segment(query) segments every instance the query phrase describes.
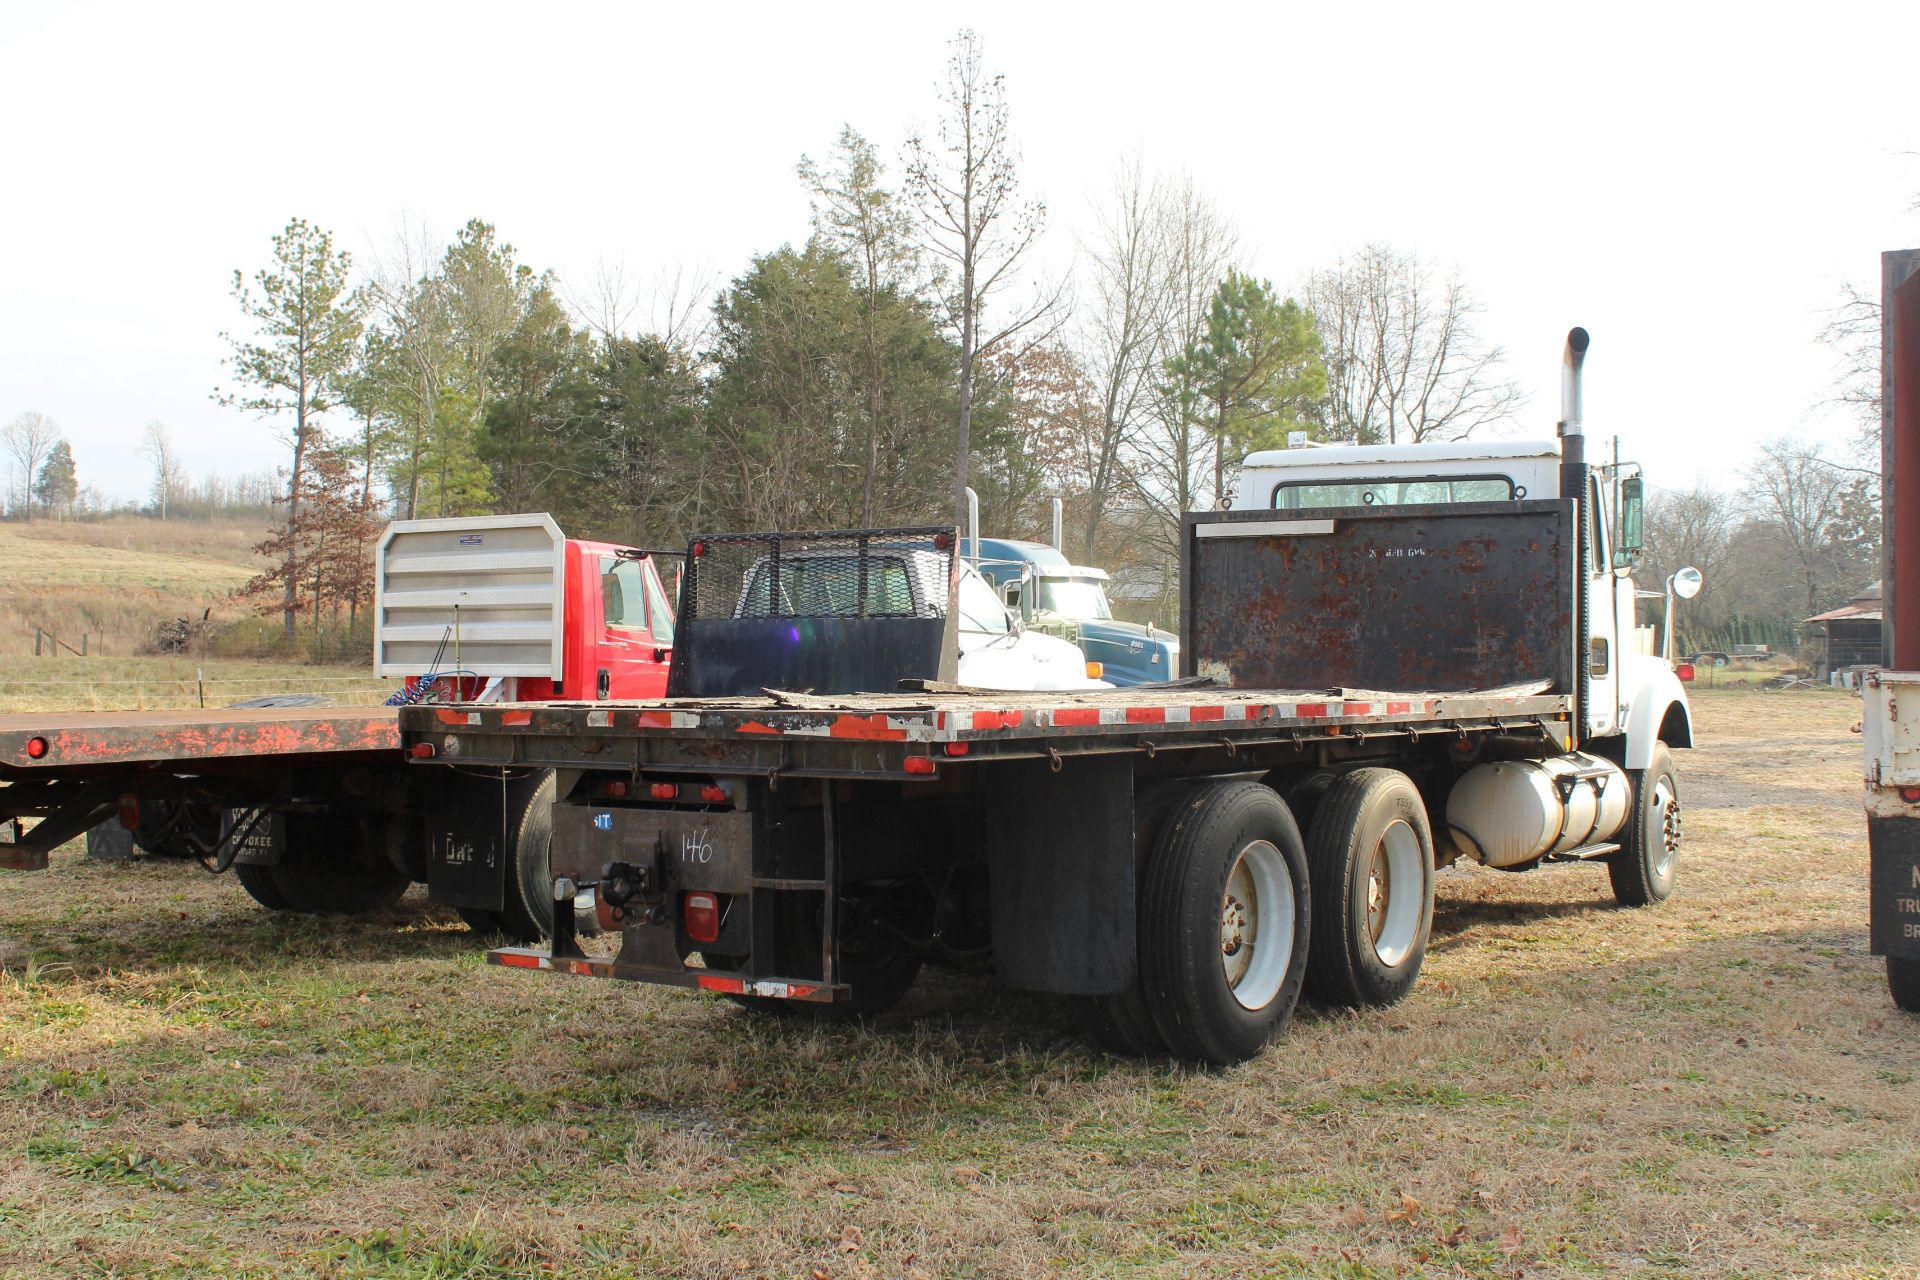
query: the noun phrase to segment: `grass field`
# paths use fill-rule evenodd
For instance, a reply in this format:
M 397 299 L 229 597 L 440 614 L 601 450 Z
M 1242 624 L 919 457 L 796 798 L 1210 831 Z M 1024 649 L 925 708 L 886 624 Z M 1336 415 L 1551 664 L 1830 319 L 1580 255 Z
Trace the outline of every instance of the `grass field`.
M 85 634 L 89 654 L 123 656 L 139 653 L 156 624 L 180 617 L 199 618 L 208 608 L 223 620 L 244 612 L 228 602 L 233 592 L 261 570 L 249 549 L 264 536 L 264 521 L 162 521 L 140 517 L 123 517 L 105 521 L 9 523 L 0 528 L 0 652 L 22 656 L 32 654 L 35 628 L 50 632 L 76 650 Z
M 701 996 L 491 969 L 453 917 L 410 898 L 392 915 L 355 923 L 269 916 L 231 884 L 182 866 L 57 862 L 49 873 L 6 880 L 0 899 L 0 1274 L 27 1276 L 627 1277 L 1188 1276 L 1915 1276 L 1920 1264 L 1920 1021 L 1894 1012 L 1865 940 L 1866 862 L 1858 789 L 1857 703 L 1843 694 L 1711 692 L 1697 699 L 1700 750 L 1680 754 L 1688 840 L 1677 898 L 1650 911 L 1615 910 L 1601 870 L 1444 873 L 1427 974 L 1404 1005 L 1356 1017 L 1303 1009 L 1287 1036 L 1254 1062 L 1221 1073 L 1115 1060 L 1086 1050 L 1059 1005 L 964 976 L 926 979 L 897 1013 L 863 1029 L 770 1020 Z
M 217 707 L 270 694 L 322 694 L 340 706 L 378 705 L 399 686 L 396 681 L 383 682 L 372 676 L 369 665 L 317 665 L 265 660 L 154 656 L 123 658 L 78 658 L 64 655 L 55 659 L 0 655 L 0 711 L 161 709 L 199 706 Z

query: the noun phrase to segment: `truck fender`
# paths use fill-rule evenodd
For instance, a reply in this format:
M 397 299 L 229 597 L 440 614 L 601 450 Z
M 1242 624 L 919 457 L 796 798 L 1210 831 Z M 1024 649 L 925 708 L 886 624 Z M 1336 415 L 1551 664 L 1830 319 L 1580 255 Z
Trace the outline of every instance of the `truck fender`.
M 1684 687 L 1664 660 L 1643 657 L 1634 664 L 1632 698 L 1625 721 L 1625 748 L 1623 766 L 1631 771 L 1650 767 L 1656 745 L 1662 742 L 1673 748 L 1690 748 L 1692 744 L 1691 716 Z

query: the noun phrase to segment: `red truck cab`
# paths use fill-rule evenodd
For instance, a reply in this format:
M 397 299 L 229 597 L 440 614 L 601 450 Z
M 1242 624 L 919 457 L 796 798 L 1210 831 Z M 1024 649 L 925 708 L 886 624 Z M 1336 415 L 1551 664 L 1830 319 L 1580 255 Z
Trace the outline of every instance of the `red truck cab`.
M 416 700 L 421 683 L 456 691 L 459 700 L 582 701 L 663 697 L 674 640 L 675 597 L 657 567 L 663 555 L 607 543 L 564 538 L 549 516 L 537 514 L 403 521 L 391 525 L 377 550 L 376 674 L 409 679 L 407 701 Z

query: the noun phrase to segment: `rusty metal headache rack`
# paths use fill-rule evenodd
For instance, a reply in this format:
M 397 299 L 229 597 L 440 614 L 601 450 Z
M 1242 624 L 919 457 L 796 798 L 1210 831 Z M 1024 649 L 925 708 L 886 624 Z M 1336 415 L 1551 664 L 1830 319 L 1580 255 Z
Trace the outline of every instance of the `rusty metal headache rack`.
M 951 679 L 955 662 L 952 616 L 957 577 L 955 530 L 934 526 L 828 532 L 731 534 L 696 537 L 689 544 L 668 687 L 669 697 L 736 696 L 776 687 L 826 694 L 895 688 L 902 679 Z

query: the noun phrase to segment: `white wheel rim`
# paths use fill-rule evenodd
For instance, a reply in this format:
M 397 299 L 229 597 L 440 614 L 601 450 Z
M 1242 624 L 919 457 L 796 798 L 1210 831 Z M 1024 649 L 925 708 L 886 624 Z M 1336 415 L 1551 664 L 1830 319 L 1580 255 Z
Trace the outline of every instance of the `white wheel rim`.
M 1221 905 L 1221 957 L 1224 977 L 1236 1001 L 1247 1010 L 1262 1010 L 1277 997 L 1289 971 L 1294 940 L 1295 897 L 1291 876 L 1281 852 L 1269 841 L 1255 840 L 1241 850 L 1229 874 Z
M 1653 830 L 1650 834 L 1653 856 L 1652 874 L 1656 879 L 1664 881 L 1672 874 L 1682 839 L 1680 807 L 1670 779 L 1662 776 L 1656 784 L 1653 795 L 1654 817 Z
M 1420 841 L 1409 823 L 1397 819 L 1386 827 L 1370 856 L 1365 886 L 1368 935 L 1381 965 L 1391 968 L 1401 964 L 1412 950 L 1418 933 L 1421 910 L 1424 899 Z

